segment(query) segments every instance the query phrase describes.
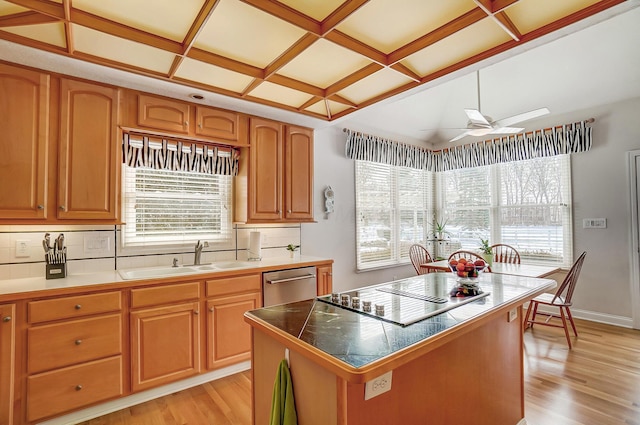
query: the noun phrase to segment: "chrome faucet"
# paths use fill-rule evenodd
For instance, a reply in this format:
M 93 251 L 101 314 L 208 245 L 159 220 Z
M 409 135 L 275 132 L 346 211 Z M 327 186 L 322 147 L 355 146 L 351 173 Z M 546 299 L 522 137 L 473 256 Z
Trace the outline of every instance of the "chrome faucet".
M 200 240 L 198 240 L 195 246 L 194 259 L 194 265 L 200 265 L 201 259 L 201 254 L 203 247 L 209 247 L 208 242 L 205 241 L 203 245 Z

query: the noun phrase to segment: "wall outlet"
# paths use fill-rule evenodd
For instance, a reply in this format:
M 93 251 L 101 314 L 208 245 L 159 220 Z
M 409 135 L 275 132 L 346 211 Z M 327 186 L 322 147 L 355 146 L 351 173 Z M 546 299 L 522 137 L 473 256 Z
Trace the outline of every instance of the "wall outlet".
M 605 218 L 586 218 L 588 219 L 583 219 L 583 228 L 606 228 L 607 226 L 607 219 Z
M 381 394 L 390 391 L 392 382 L 392 371 L 390 371 L 370 381 L 366 382 L 365 387 L 365 400 L 368 400 Z
M 28 245 L 29 241 L 23 240 L 16 240 L 15 251 L 15 257 L 18 258 L 25 258 L 30 257 L 29 249 Z

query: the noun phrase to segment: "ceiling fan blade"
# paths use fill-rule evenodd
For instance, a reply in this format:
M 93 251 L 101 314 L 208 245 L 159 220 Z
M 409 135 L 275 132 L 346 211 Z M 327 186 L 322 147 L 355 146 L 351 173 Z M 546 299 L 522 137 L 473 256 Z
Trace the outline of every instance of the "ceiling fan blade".
M 468 132 L 464 132 L 449 140 L 449 142 L 453 142 L 463 138 L 464 137 L 468 135 Z
M 548 108 L 541 108 L 535 110 L 498 120 L 491 124 L 495 127 L 508 127 L 514 124 L 518 123 L 551 113 Z
M 498 128 L 494 128 L 491 132 L 491 134 L 511 134 L 518 133 L 524 130 L 524 128 L 508 127 L 496 127 Z
M 473 109 L 464 109 L 464 110 L 468 117 L 471 123 L 476 126 L 483 127 L 491 127 L 491 125 L 487 119 L 481 114 L 479 110 Z

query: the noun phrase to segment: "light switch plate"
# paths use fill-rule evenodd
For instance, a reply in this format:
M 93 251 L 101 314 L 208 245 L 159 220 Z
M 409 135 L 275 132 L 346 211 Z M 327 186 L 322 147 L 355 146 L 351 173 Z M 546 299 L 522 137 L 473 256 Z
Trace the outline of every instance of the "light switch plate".
M 585 218 L 587 219 L 583 219 L 583 228 L 606 228 L 607 226 L 607 219 L 605 218 Z
M 509 311 L 508 316 L 508 322 L 512 322 L 514 320 L 518 317 L 517 313 L 517 309 L 513 309 Z

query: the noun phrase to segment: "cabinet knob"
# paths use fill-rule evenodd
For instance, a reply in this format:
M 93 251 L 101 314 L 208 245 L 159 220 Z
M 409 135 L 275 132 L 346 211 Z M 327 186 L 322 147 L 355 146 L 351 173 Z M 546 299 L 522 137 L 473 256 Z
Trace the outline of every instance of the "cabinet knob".
M 75 340 L 75 345 L 81 345 L 82 341 L 81 339 L 77 339 L 79 340 Z
M 78 391 L 82 390 L 83 388 L 84 387 L 80 384 L 78 384 L 77 386 L 76 384 L 75 390 Z
M 194 314 L 197 315 L 199 314 L 199 311 L 198 310 L 194 310 Z
M 59 209 L 65 211 L 66 209 L 67 208 L 63 205 L 60 205 Z
M 82 305 L 80 304 L 76 304 L 75 307 L 76 310 L 80 310 L 82 307 Z
M 185 121 L 184 124 L 184 126 L 188 126 L 189 125 L 188 121 Z
M 39 205 L 38 204 L 37 209 L 42 210 L 44 209 L 44 206 L 43 205 Z
M 288 212 L 289 214 L 293 211 L 289 209 L 289 210 L 286 211 Z
M 209 310 L 210 312 L 214 312 L 214 307 L 210 307 Z
M 11 316 L 7 316 L 3 317 L 2 321 L 5 322 L 9 322 L 13 319 L 12 318 Z

